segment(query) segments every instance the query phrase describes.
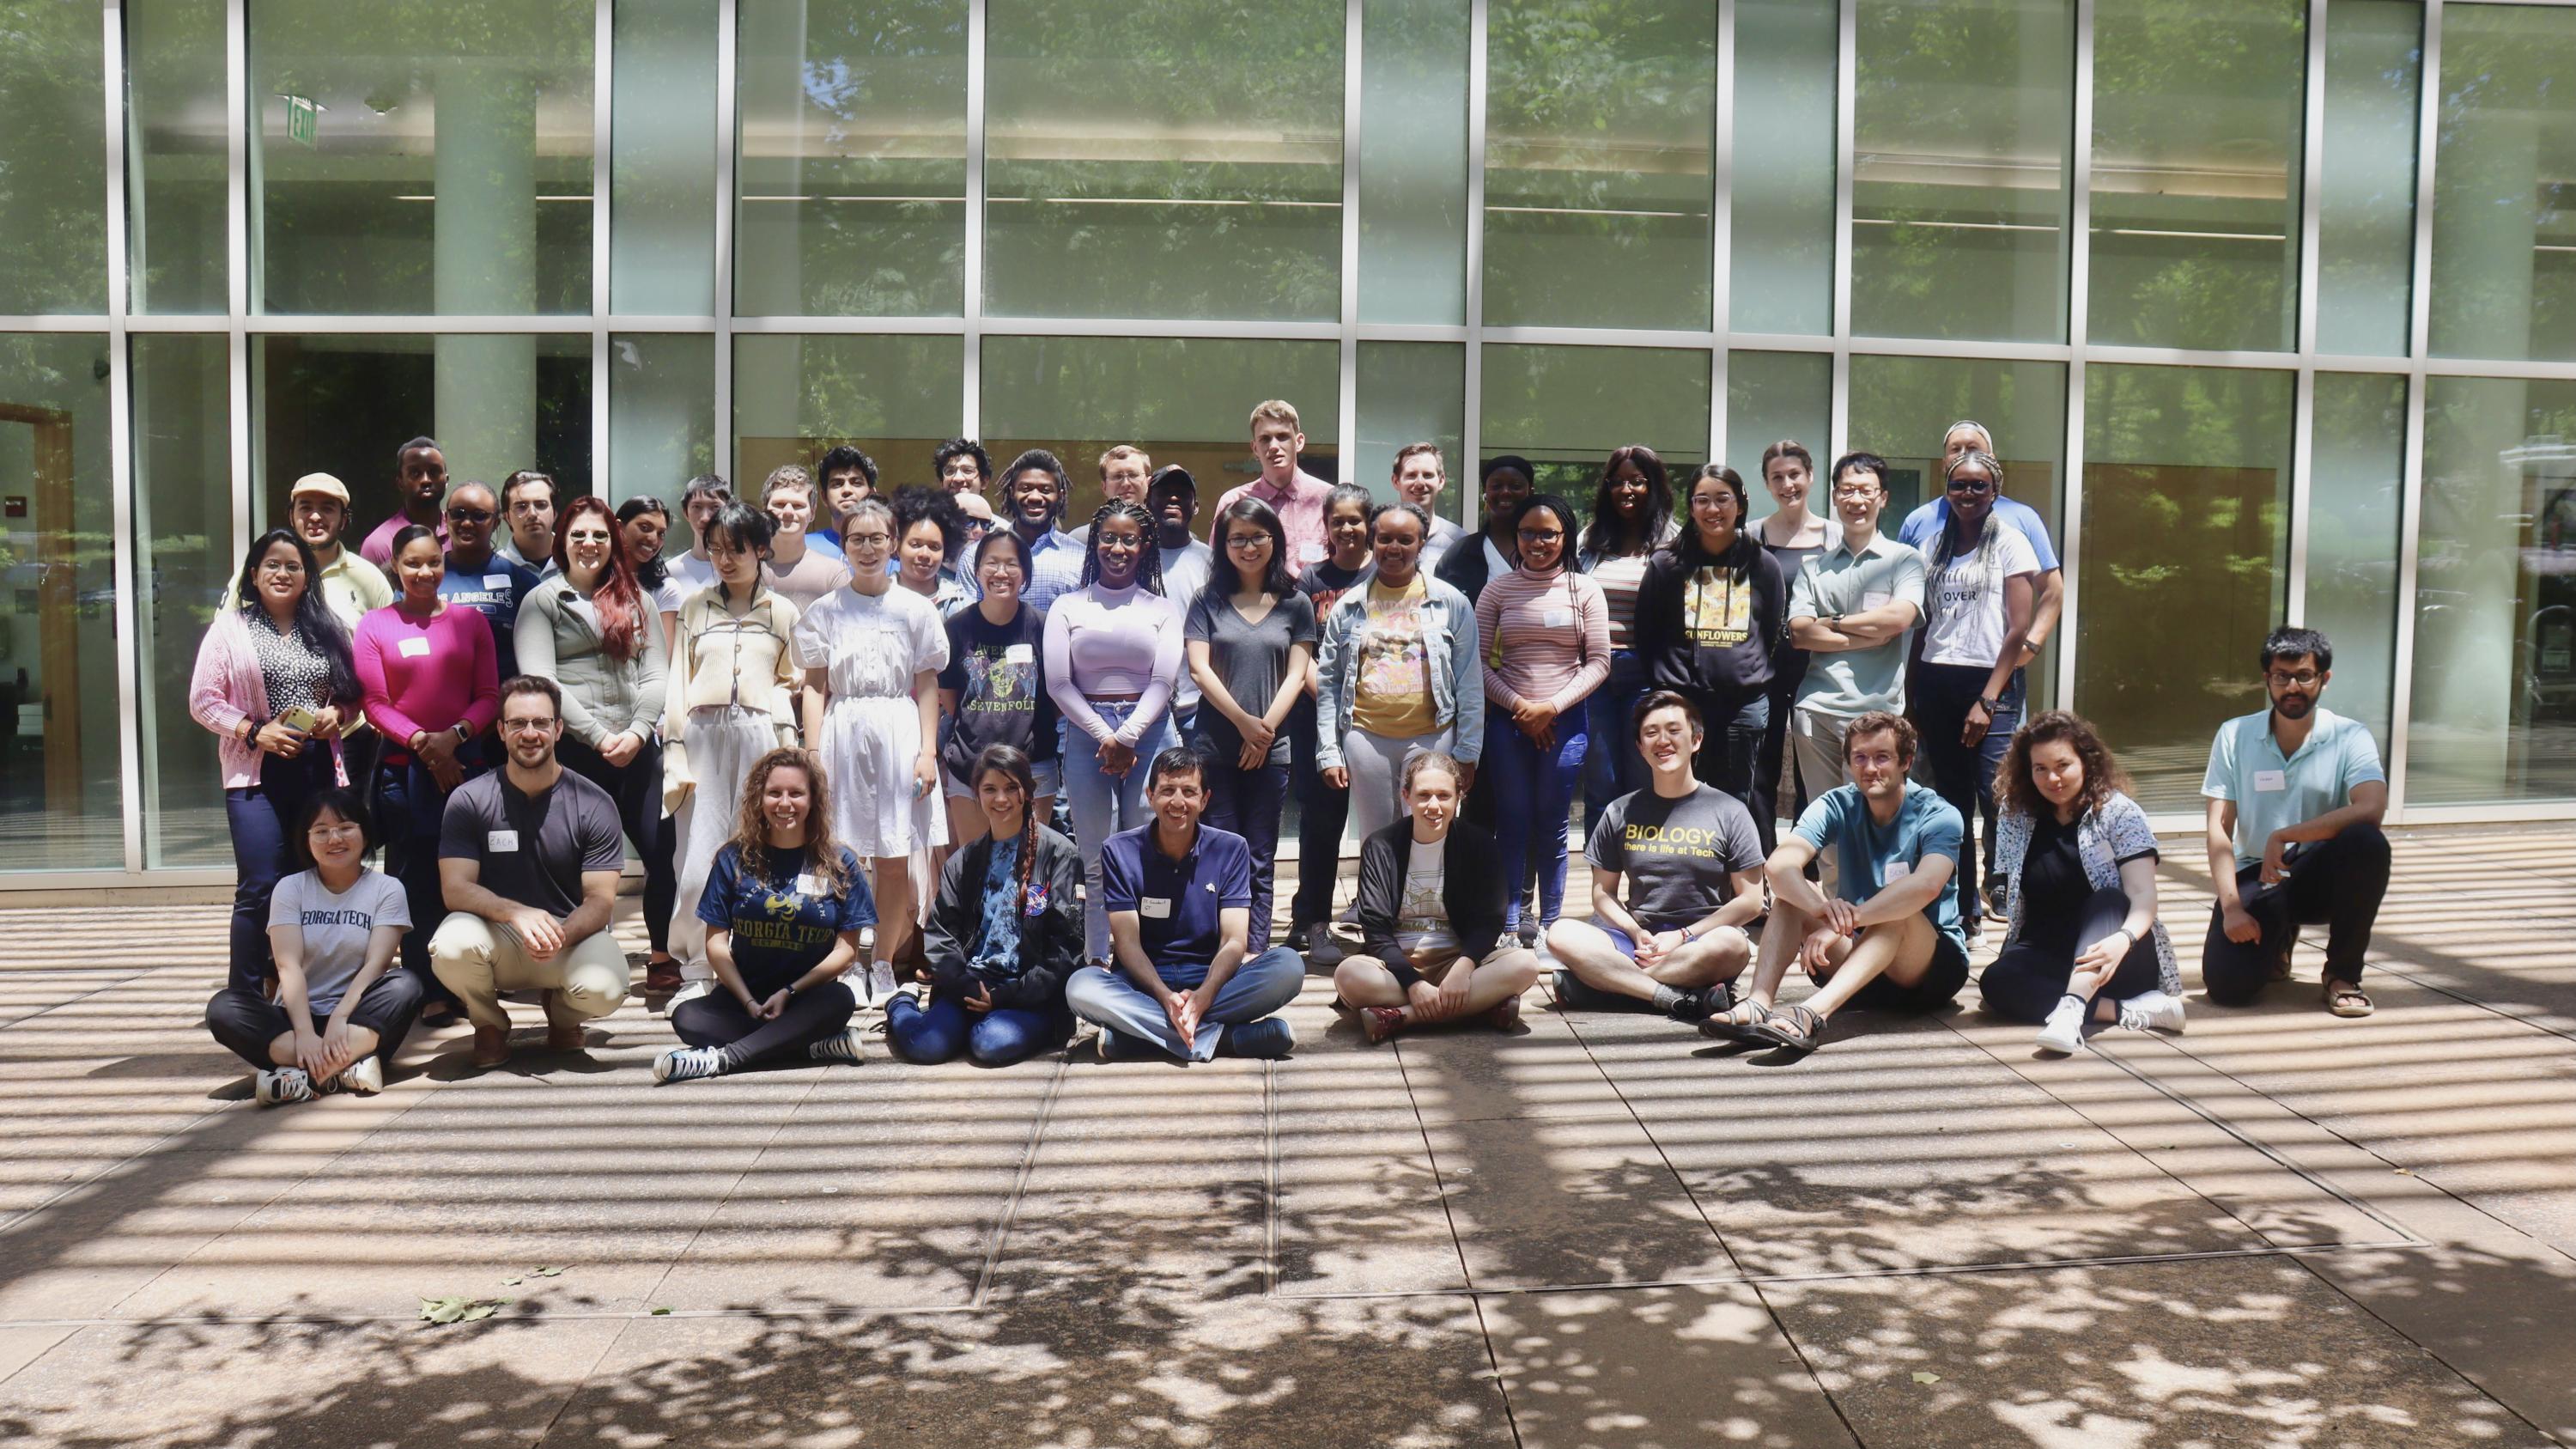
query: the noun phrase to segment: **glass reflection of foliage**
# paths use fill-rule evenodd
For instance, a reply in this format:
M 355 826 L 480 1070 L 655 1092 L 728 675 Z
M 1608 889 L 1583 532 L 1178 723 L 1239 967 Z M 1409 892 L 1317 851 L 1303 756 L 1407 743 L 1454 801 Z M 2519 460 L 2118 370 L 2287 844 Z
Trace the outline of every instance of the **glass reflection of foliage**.
M 1334 0 L 993 0 L 987 24 L 986 310 L 1003 315 L 1332 319 L 1338 316 L 1345 7 Z
M 1858 0 L 1851 312 L 1854 332 L 1891 336 L 2061 342 L 2066 336 L 2073 24 L 2071 0 Z
M 0 315 L 106 311 L 103 33 L 98 8 L 49 0 L 0 0 L 0 255 Z
M 1853 446 L 1880 454 L 1890 462 L 1890 529 L 1911 509 L 1941 494 L 1940 463 L 1949 425 L 1964 418 L 1980 421 L 1994 434 L 2009 496 L 2039 511 L 2055 529 L 2063 458 L 2066 370 L 2062 363 L 1862 356 L 1851 359 L 1849 433 Z
M 2089 331 L 2094 342 L 2215 349 L 2288 350 L 2295 345 L 2303 78 L 2305 69 L 2305 0 L 2128 0 L 2096 11 Z
M 1362 129 L 1358 192 L 1360 239 L 1360 315 L 1365 322 L 1464 323 L 1470 7 L 1466 0 L 1373 0 L 1364 11 Z
M 2440 115 L 2435 170 L 2430 312 L 2430 348 L 2437 356 L 2576 360 L 2576 215 L 2567 178 L 2576 158 L 2566 118 L 2565 77 L 2576 72 L 2576 12 L 2498 5 L 2453 5 L 2443 12 Z
M 1709 325 L 1711 171 L 1715 65 L 1715 6 L 1685 4 L 1660 7 L 1609 0 L 1495 0 L 1489 18 L 1484 320 L 1490 324 L 1692 329 Z
M 1561 492 L 1587 513 L 1603 461 L 1618 446 L 1642 443 L 1654 449 L 1677 480 L 1707 455 L 1711 357 L 1703 351 L 1609 347 L 1488 344 L 1484 349 L 1480 447 L 1485 457 L 1517 452 L 1536 465 L 1539 490 Z
M 2264 695 L 2253 663 L 2265 632 L 2281 617 L 2286 564 L 2293 379 L 2287 372 L 2097 365 L 2086 372 L 2083 542 L 2075 709 L 2103 726 L 2138 781 L 2140 802 L 2151 810 L 2196 810 L 2209 736 L 2221 720 L 2262 708 Z
M 2337 0 L 2328 17 L 2322 171 L 2319 190 L 2317 346 L 2320 352 L 2403 357 L 2409 348 L 2424 6 L 2417 0 Z
M 129 233 L 131 306 L 136 312 L 223 314 L 228 302 L 228 138 L 224 66 L 208 61 L 224 54 L 226 16 L 222 0 L 126 0 Z
M 253 235 L 266 312 L 431 315 L 588 312 L 590 303 L 595 8 L 583 0 L 396 0 L 359 7 L 322 0 L 263 0 L 248 10 L 249 87 L 257 112 Z M 291 139 L 286 95 L 322 105 L 311 145 Z M 441 279 L 436 261 L 442 230 L 468 261 Z
M 2325 631 L 2335 644 L 2333 709 L 2366 723 L 2385 756 L 2389 746 L 2408 383 L 2404 377 L 2320 372 L 2315 379 L 2304 623 Z
M 735 337 L 734 412 L 735 463 L 732 472 L 739 488 L 753 489 L 775 467 L 792 462 L 812 469 L 829 446 L 846 441 L 856 444 L 880 465 L 882 489 L 932 481 L 931 456 L 939 441 L 958 432 L 958 400 L 963 394 L 963 354 L 955 337 L 894 335 L 822 336 L 742 335 Z
M 966 0 L 805 0 L 741 7 L 738 100 L 740 118 L 735 305 L 744 314 L 959 316 L 962 312 L 965 162 Z

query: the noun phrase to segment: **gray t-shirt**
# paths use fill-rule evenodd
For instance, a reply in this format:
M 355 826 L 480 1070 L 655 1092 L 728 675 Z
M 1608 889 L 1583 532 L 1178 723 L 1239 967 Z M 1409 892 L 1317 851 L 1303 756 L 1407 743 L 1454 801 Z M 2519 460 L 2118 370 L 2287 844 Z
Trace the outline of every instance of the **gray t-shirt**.
M 1286 676 L 1291 648 L 1297 641 L 1313 646 L 1317 636 L 1312 600 L 1298 592 L 1276 602 L 1257 623 L 1248 621 L 1225 594 L 1210 585 L 1195 599 L 1185 621 L 1185 640 L 1208 642 L 1211 668 L 1244 713 L 1264 715 Z M 1199 709 L 1194 733 L 1228 767 L 1238 757 L 1242 742 L 1234 723 L 1213 707 Z M 1290 759 L 1288 731 L 1283 728 L 1276 736 L 1267 763 L 1284 766 Z
M 1731 895 L 1730 874 L 1760 868 L 1764 859 L 1751 816 L 1742 803 L 1703 783 L 1692 794 L 1668 800 L 1649 788 L 1616 799 L 1604 811 L 1589 838 L 1585 855 L 1594 867 L 1624 874 L 1628 910 L 1650 931 L 1674 930 L 1703 918 Z
M 566 769 L 546 792 L 531 797 L 510 785 L 506 768 L 468 781 L 448 799 L 441 826 L 440 859 L 473 859 L 480 863 L 479 883 L 499 896 L 561 918 L 569 915 L 582 900 L 581 875 L 587 871 L 617 871 L 624 867 L 622 826 L 613 800 L 601 787 Z
M 298 871 L 279 882 L 272 896 L 269 926 L 294 926 L 300 931 L 308 1008 L 318 1029 L 338 1005 L 365 964 L 371 933 L 378 927 L 410 928 L 412 924 L 406 893 L 398 880 L 373 869 L 363 869 L 346 892 L 333 894 L 314 870 Z

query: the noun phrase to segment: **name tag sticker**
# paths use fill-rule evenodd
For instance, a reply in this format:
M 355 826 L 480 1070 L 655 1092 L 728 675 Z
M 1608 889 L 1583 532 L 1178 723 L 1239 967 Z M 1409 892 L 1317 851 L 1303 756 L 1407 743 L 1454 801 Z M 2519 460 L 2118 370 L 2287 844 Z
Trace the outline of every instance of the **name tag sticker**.
M 432 652 L 430 642 L 425 636 L 411 636 L 399 640 L 398 653 L 401 657 L 412 658 L 425 658 Z
M 1885 879 L 1891 882 L 1909 876 L 1911 871 L 1911 863 L 1903 861 L 1891 861 L 1884 864 L 1883 874 Z
M 2285 770 L 2257 770 L 2253 778 L 2254 789 L 2258 792 L 2271 793 L 2284 791 L 2287 787 Z
M 1310 564 L 1323 562 L 1328 556 L 1326 548 L 1322 544 L 1310 542 L 1299 546 L 1299 557 L 1302 562 Z
M 483 587 L 488 590 L 508 590 L 511 581 L 509 576 L 505 574 L 487 574 L 482 577 Z
M 1034 663 L 1034 649 L 1030 644 L 1024 643 L 1007 645 L 1002 654 L 1002 662 L 1009 665 L 1029 665 Z
M 1890 602 L 1892 595 L 1889 591 L 1864 591 L 1861 598 L 1859 611 L 1864 612 L 1882 607 Z
M 519 848 L 519 835 L 517 831 L 509 829 L 498 829 L 487 832 L 487 850 L 493 852 L 516 852 Z
M 1574 611 L 1566 608 L 1552 608 L 1543 611 L 1542 618 L 1543 625 L 1548 628 L 1564 628 L 1571 627 L 1575 621 Z
M 1166 919 L 1172 915 L 1172 902 L 1169 898 L 1151 897 L 1141 897 L 1139 901 L 1140 915 L 1147 918 Z
M 796 889 L 799 894 L 811 897 L 820 897 L 827 894 L 824 881 L 818 874 L 808 872 L 799 874 L 796 878 Z

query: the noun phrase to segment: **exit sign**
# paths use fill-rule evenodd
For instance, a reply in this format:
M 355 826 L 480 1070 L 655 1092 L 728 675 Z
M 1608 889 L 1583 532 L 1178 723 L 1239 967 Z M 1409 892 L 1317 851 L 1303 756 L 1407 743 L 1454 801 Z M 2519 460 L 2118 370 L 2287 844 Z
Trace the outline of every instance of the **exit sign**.
M 290 139 L 309 148 L 316 144 L 320 106 L 311 99 L 294 95 L 282 95 L 287 115 L 287 132 Z

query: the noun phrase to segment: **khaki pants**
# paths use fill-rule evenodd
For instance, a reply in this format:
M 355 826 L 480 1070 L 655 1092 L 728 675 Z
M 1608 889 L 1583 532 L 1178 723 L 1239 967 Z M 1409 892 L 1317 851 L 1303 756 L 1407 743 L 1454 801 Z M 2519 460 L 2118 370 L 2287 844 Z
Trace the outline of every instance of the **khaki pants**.
M 1791 763 L 1805 798 L 1811 804 L 1830 791 L 1850 782 L 1844 754 L 1845 737 L 1852 719 L 1798 708 L 1793 714 L 1789 729 Z M 1820 883 L 1826 894 L 1833 894 L 1838 884 L 1838 851 L 1830 841 L 1817 855 Z
M 499 998 L 504 991 L 542 990 L 549 1023 L 572 1024 L 607 1015 L 616 1009 L 629 991 L 630 974 L 623 950 L 608 931 L 595 932 L 543 961 L 531 957 L 514 929 L 466 912 L 450 912 L 436 930 L 429 947 L 434 973 L 463 1003 L 474 1025 L 507 1029 L 509 1017 Z

